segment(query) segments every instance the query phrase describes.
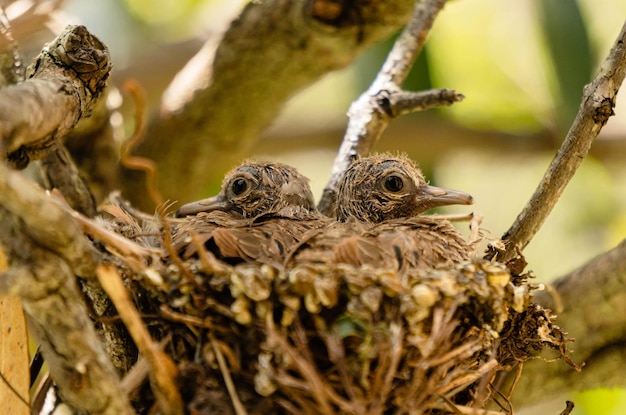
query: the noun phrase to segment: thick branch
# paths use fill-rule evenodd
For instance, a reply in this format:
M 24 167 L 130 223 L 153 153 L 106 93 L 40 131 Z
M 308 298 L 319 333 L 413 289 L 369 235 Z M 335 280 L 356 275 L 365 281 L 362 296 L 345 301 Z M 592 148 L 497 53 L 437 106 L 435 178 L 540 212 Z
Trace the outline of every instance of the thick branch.
M 0 275 L 0 294 L 10 293 L 19 295 L 26 312 L 30 317 L 51 374 L 59 388 L 59 392 L 66 403 L 76 410 L 97 414 L 131 414 L 132 410 L 122 390 L 114 369 L 97 337 L 76 285 L 76 272 L 92 276 L 95 271 L 89 243 L 69 214 L 62 210 L 53 199 L 47 196 L 20 174 L 0 164 L 0 248 L 10 260 L 10 268 Z
M 616 96 L 626 74 L 626 22 L 595 80 L 584 88 L 584 93 L 579 112 L 570 129 L 562 145 L 532 197 L 509 229 L 501 238 L 505 245 L 504 251 L 498 251 L 491 247 L 486 258 L 495 258 L 502 262 L 506 262 L 516 255 L 516 249 L 524 249 L 540 228 L 591 147 L 592 143 L 613 113 Z
M 369 88 L 351 105 L 348 113 L 349 121 L 343 140 L 334 163 L 330 178 L 318 206 L 320 211 L 328 215 L 331 211 L 336 192 L 336 185 L 354 157 L 368 153 L 393 118 L 399 115 L 420 110 L 437 105 L 449 105 L 462 99 L 462 95 L 452 91 L 438 90 L 419 93 L 411 93 L 401 90 L 401 86 L 425 43 L 427 35 L 431 28 L 436 17 L 447 0 L 424 0 L 416 3 L 411 19 L 394 45 L 376 78 Z M 422 98 L 426 98 L 428 104 L 424 105 Z
M 579 268 L 552 283 L 556 293 L 555 298 L 545 291 L 536 293 L 536 301 L 540 304 L 558 311 L 557 323 L 568 331 L 568 334 L 577 340 L 572 346 L 574 353 L 571 357 L 577 362 L 587 363 L 580 374 L 558 361 L 547 366 L 541 362 L 525 363 L 524 373 L 515 389 L 514 397 L 524 404 L 537 403 L 550 397 L 573 389 L 578 390 L 599 387 L 626 387 L 626 379 L 623 375 L 626 371 L 626 280 L 626 239 L 615 248 L 598 256 Z M 564 310 L 558 310 L 561 303 Z
M 198 197 L 212 172 L 226 169 L 242 156 L 261 132 L 275 117 L 287 99 L 328 72 L 346 66 L 369 46 L 394 33 L 408 20 L 413 2 L 408 0 L 377 2 L 362 0 L 339 2 L 340 11 L 331 16 L 325 14 L 321 7 L 315 7 L 323 0 L 269 0 L 261 2 L 249 2 L 240 16 L 225 34 L 214 56 L 212 44 L 208 43 L 180 74 L 179 81 L 184 73 L 195 86 L 179 82 L 164 96 L 160 116 L 152 120 L 146 139 L 137 152 L 156 161 L 162 174 L 160 183 L 165 197 L 181 200 Z M 126 196 L 136 199 L 145 194 L 144 176 L 127 172 Z M 145 200 L 142 207 L 146 207 L 151 203 Z
M 72 218 L 60 206 L 22 175 L 11 172 L 4 166 L 0 165 L 0 205 L 21 221 L 24 225 L 24 232 L 40 246 L 54 252 L 66 260 L 75 274 L 81 276 L 95 276 L 95 262 L 90 245 Z M 4 225 L 0 221 L 0 226 Z
M 25 168 L 31 159 L 40 159 L 46 154 L 56 140 L 66 135 L 75 125 L 81 117 L 87 114 L 93 102 L 101 93 L 105 86 L 111 67 L 108 49 L 82 26 L 67 26 L 69 27 L 41 52 L 29 69 L 29 80 L 0 89 L 0 148 L 3 158 L 6 157 L 16 168 Z
M 71 207 L 89 217 L 95 216 L 96 212 L 96 203 L 93 195 L 86 182 L 81 176 L 70 155 L 64 145 L 57 143 L 49 153 L 42 159 L 42 168 L 50 188 L 58 189 L 65 198 Z

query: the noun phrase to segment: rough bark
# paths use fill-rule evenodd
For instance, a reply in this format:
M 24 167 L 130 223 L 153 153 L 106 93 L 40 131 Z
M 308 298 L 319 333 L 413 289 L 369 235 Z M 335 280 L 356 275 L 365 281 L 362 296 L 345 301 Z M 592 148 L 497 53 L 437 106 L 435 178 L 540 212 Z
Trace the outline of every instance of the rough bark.
M 32 323 L 53 378 L 64 401 L 78 413 L 113 414 L 133 413 L 112 365 L 96 334 L 76 284 L 76 276 L 94 277 L 96 260 L 90 243 L 67 212 L 19 173 L 12 172 L 3 164 L 0 170 L 0 246 L 10 265 L 0 278 L 0 292 L 18 295 Z M 79 176 L 71 160 L 60 141 L 89 110 L 104 89 L 111 67 L 107 48 L 82 26 L 70 26 L 43 50 L 29 70 L 29 80 L 0 89 L 0 144 L 3 156 L 15 167 L 25 167 L 31 159 L 45 158 L 51 184 L 61 190 L 75 207 L 88 214 L 93 214 L 95 210 L 90 191 Z
M 2 157 L 7 159 L 12 166 L 19 168 L 25 168 L 31 160 L 39 159 L 46 155 L 53 146 L 73 128 L 81 117 L 88 114 L 92 104 L 102 93 L 111 69 L 111 64 L 106 46 L 93 36 L 82 26 L 70 26 L 46 47 L 31 66 L 27 75 L 30 79 L 24 82 L 0 89 L 0 148 Z
M 95 276 L 95 260 L 88 241 L 71 217 L 52 199 L 18 173 L 1 166 L 0 171 L 0 248 L 9 259 L 10 268 L 0 275 L 0 293 L 20 296 L 24 308 L 31 321 L 52 375 L 65 402 L 77 411 L 98 414 L 128 414 L 132 413 L 115 372 L 94 330 L 76 283 L 76 275 Z

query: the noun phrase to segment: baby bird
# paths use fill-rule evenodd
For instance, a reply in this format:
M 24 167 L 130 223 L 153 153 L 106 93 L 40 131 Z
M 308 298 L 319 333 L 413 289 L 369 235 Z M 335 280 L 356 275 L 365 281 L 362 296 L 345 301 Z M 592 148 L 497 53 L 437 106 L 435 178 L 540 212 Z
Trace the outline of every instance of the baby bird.
M 337 244 L 334 251 L 343 261 L 357 265 L 365 263 L 381 263 L 400 271 L 423 267 L 431 268 L 440 265 L 457 263 L 469 259 L 470 250 L 466 242 L 449 221 L 420 215 L 433 207 L 455 204 L 470 204 L 474 201 L 468 193 L 435 187 L 427 184 L 422 174 L 413 161 L 403 156 L 394 157 L 388 154 L 359 158 L 348 169 L 340 181 L 335 206 L 335 216 L 338 221 L 357 224 L 362 229 L 357 237 L 348 238 Z M 374 254 L 376 250 L 384 251 L 380 254 Z M 369 225 L 363 229 L 363 223 Z
M 293 167 L 281 163 L 248 161 L 236 167 L 226 174 L 219 194 L 210 198 L 186 204 L 180 207 L 176 214 L 180 217 L 197 214 L 201 212 L 218 211 L 226 212 L 234 218 L 246 218 L 253 219 L 262 215 L 273 213 L 288 217 L 292 216 L 296 217 L 304 213 L 316 211 L 314 199 L 308 183 L 308 179 L 302 175 Z
M 403 156 L 394 157 L 388 154 L 359 158 L 353 162 L 340 180 L 338 186 L 337 199 L 335 205 L 335 217 L 340 221 L 346 221 L 351 219 L 363 222 L 378 223 L 393 219 L 414 217 L 432 208 L 445 205 L 462 204 L 468 205 L 473 203 L 472 196 L 464 192 L 436 187 L 427 184 L 421 171 L 412 160 Z
M 281 267 L 286 256 L 300 241 L 307 231 L 324 226 L 331 220 L 318 213 L 314 201 L 307 179 L 292 167 L 280 163 L 247 161 L 226 174 L 219 194 L 213 197 L 184 205 L 177 212 L 178 216 L 186 216 L 182 223 L 175 226 L 172 233 L 174 248 L 186 259 L 196 253 L 199 246 L 203 245 L 218 257 L 232 263 L 247 262 L 263 263 Z

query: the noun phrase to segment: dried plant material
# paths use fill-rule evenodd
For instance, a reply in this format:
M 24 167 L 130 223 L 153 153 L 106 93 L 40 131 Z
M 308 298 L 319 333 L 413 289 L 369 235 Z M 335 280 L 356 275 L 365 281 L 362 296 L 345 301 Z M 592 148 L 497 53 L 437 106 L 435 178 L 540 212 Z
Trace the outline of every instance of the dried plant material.
M 339 264 L 299 263 L 284 271 L 267 265 L 239 264 L 204 273 L 200 258 L 190 257 L 183 262 L 201 284 L 190 284 L 180 271 L 163 263 L 168 272 L 163 287 L 151 286 L 146 279 L 136 278 L 148 291 L 161 290 L 170 294 L 152 296 L 167 314 L 169 322 L 162 332 L 174 333 L 169 351 L 180 370 L 179 382 L 185 385 L 184 401 L 187 409 L 199 414 L 210 413 L 217 408 L 207 400 L 221 399 L 233 405 L 223 413 L 258 413 L 282 411 L 289 413 L 351 413 L 426 412 L 433 410 L 450 413 L 475 405 L 484 407 L 499 396 L 494 389 L 480 387 L 500 371 L 510 369 L 549 350 L 567 361 L 566 336 L 553 322 L 555 316 L 531 302 L 533 287 L 523 278 L 512 275 L 504 265 L 483 260 L 474 260 L 447 267 L 418 270 L 402 275 L 369 266 L 356 267 Z M 186 333 L 183 340 L 175 333 Z M 206 352 L 197 353 L 199 346 Z
M 161 352 L 152 339 L 130 299 L 121 279 L 115 268 L 99 265 L 96 271 L 98 279 L 114 304 L 122 320 L 128 329 L 140 352 L 145 356 L 151 367 L 150 378 L 152 387 L 161 412 L 168 415 L 176 415 L 183 414 L 182 404 L 179 391 L 174 382 L 177 372 L 176 366 L 168 356 Z

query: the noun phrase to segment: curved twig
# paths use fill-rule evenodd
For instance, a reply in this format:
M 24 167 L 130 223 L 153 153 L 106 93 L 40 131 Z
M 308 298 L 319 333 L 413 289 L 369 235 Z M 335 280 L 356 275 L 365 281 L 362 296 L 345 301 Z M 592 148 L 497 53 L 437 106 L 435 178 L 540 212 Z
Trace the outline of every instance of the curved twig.
M 485 258 L 506 262 L 516 255 L 516 251 L 524 249 L 543 224 L 589 150 L 594 140 L 613 113 L 617 94 L 626 74 L 626 22 L 604 63 L 597 77 L 584 88 L 584 93 L 579 111 L 562 145 L 531 198 L 513 224 L 501 238 L 504 243 L 503 249 L 490 246 Z

